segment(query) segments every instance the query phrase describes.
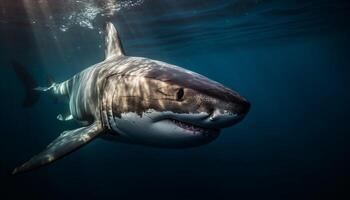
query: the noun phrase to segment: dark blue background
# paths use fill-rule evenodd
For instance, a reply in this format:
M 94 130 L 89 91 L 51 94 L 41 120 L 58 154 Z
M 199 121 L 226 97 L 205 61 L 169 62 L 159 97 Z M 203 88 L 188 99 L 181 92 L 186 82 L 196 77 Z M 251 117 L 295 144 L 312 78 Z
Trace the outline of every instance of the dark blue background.
M 252 108 L 246 119 L 239 124 L 223 131 L 220 137 L 211 144 L 191 149 L 173 150 L 115 143 L 98 139 L 74 153 L 51 165 L 29 173 L 16 176 L 8 175 L 13 168 L 40 151 L 63 131 L 79 126 L 73 122 L 63 123 L 56 120 L 56 115 L 65 110 L 65 105 L 55 104 L 50 96 L 43 96 L 35 107 L 27 109 L 20 107 L 24 91 L 9 64 L 13 58 L 26 66 L 43 86 L 47 74 L 54 76 L 57 81 L 63 81 L 88 66 L 103 60 L 103 35 L 98 33 L 107 19 L 100 16 L 94 22 L 97 28 L 93 30 L 75 26 L 63 33 L 56 26 L 49 28 L 37 24 L 32 26 L 24 5 L 18 4 L 14 11 L 3 2 L 0 6 L 5 10 L 0 17 L 0 89 L 1 93 L 0 184 L 0 199 L 30 198 L 35 199 L 85 199 L 96 198 L 135 199 L 316 199 L 324 198 L 339 199 L 345 194 L 345 182 L 349 179 L 348 146 L 350 100 L 349 85 L 349 25 L 348 21 L 349 3 L 345 1 L 271 1 L 145 1 L 141 6 L 121 11 L 111 19 L 119 28 L 127 55 L 144 56 L 172 63 L 203 74 L 239 92 L 251 102 Z

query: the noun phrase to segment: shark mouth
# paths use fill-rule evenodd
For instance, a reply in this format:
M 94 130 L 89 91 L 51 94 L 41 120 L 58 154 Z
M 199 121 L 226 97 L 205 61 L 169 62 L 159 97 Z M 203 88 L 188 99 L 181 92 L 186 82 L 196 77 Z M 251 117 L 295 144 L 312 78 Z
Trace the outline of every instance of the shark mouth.
M 204 136 L 213 136 L 217 135 L 220 131 L 219 129 L 207 128 L 201 127 L 197 125 L 192 124 L 187 122 L 180 121 L 175 119 L 169 119 L 172 123 L 181 128 L 192 133 L 193 134 L 200 134 Z

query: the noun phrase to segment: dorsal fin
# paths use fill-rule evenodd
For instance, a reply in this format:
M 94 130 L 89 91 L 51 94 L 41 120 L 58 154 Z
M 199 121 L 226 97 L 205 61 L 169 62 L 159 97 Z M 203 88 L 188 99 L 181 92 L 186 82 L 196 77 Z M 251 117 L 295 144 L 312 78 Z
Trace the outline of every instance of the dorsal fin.
M 111 22 L 108 22 L 106 25 L 105 47 L 106 48 L 105 50 L 106 60 L 107 60 L 112 57 L 119 56 L 123 56 L 124 54 L 124 50 L 117 31 L 114 26 Z

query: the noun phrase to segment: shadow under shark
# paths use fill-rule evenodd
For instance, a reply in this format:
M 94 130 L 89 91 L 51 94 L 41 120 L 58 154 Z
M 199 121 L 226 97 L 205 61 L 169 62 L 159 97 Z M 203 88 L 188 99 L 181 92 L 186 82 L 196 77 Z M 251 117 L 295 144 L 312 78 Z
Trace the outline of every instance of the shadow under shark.
M 56 118 L 63 121 L 74 119 L 82 123 L 83 127 L 74 130 L 64 131 L 61 135 L 48 145 L 46 149 L 33 157 L 27 162 L 13 170 L 13 174 L 28 171 L 50 163 L 72 152 L 98 137 L 123 142 L 173 148 L 180 148 L 196 146 L 211 142 L 219 135 L 220 129 L 231 126 L 242 120 L 249 110 L 251 104 L 237 93 L 203 76 L 180 67 L 163 62 L 141 57 L 130 57 L 125 55 L 117 32 L 112 23 L 107 23 L 106 30 L 106 60 L 94 65 L 77 74 L 70 79 L 61 83 L 53 83 L 48 87 L 37 87 L 32 91 L 36 98 L 30 98 L 30 105 L 38 99 L 36 95 L 40 92 L 50 93 L 57 97 L 68 99 L 70 113 L 66 115 L 60 115 Z M 22 77 L 28 77 L 28 73 L 18 73 L 26 70 L 17 70 L 21 67 L 17 63 L 15 71 L 23 81 L 30 80 L 34 86 L 32 79 Z M 33 97 L 31 94 L 26 97 Z

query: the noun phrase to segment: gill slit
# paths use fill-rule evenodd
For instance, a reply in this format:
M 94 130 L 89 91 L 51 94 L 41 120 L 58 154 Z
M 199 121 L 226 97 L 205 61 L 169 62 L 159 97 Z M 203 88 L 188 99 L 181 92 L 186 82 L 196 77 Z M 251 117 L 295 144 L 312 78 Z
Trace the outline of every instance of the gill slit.
M 106 97 L 105 90 L 106 92 L 107 79 L 105 79 L 103 83 L 103 85 L 100 92 L 99 93 L 100 96 L 99 101 L 102 101 L 99 103 L 100 107 L 100 115 L 101 121 L 104 127 L 108 127 L 106 128 L 111 129 L 108 119 L 107 108 L 106 101 Z
M 113 126 L 114 130 L 118 128 L 117 127 L 116 123 L 117 123 L 115 118 L 113 114 L 114 112 L 113 113 L 114 108 L 114 104 L 113 100 L 115 97 L 116 93 L 116 89 L 114 89 L 113 92 L 111 104 L 111 116 L 114 123 L 114 128 Z

